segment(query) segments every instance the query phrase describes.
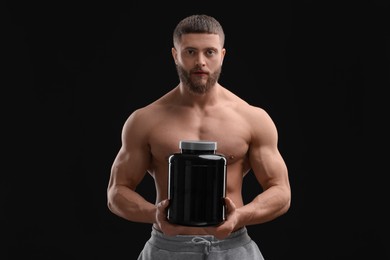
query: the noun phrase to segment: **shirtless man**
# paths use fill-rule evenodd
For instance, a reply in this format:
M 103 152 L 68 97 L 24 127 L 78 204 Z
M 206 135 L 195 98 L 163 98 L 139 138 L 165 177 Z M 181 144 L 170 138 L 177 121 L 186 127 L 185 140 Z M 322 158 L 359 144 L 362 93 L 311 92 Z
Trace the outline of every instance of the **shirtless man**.
M 269 115 L 262 109 L 249 104 L 218 83 L 223 61 L 226 51 L 224 47 L 225 36 L 222 28 L 218 21 L 208 15 L 192 15 L 182 20 L 174 30 L 172 54 L 177 70 L 180 82 L 176 87 L 154 102 L 133 112 L 126 121 L 122 130 L 122 145 L 113 163 L 107 192 L 109 209 L 115 214 L 130 221 L 153 224 L 150 239 L 140 254 L 138 259 L 204 259 L 205 254 L 210 259 L 264 259 L 257 245 L 248 235 L 246 226 L 260 224 L 274 219 L 286 213 L 290 206 L 291 194 L 287 167 L 277 147 L 278 136 L 276 127 Z M 179 151 L 178 143 L 182 140 L 210 140 L 218 142 L 217 152 L 226 156 L 227 160 L 226 206 L 227 210 L 226 220 L 218 226 L 206 227 L 194 227 L 174 225 L 168 222 L 166 212 L 169 205 L 168 194 L 168 156 Z M 244 205 L 242 195 L 243 178 L 251 169 L 263 190 L 251 202 Z M 150 203 L 135 190 L 147 173 L 154 178 L 156 190 L 156 203 Z

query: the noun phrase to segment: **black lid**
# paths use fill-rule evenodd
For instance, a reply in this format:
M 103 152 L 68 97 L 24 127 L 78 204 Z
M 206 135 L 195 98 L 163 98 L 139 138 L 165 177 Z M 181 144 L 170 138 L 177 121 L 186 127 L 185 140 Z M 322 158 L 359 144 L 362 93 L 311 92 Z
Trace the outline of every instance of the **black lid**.
M 179 144 L 180 149 L 189 150 L 202 150 L 206 151 L 215 150 L 217 149 L 217 142 L 212 141 L 194 140 L 181 140 Z

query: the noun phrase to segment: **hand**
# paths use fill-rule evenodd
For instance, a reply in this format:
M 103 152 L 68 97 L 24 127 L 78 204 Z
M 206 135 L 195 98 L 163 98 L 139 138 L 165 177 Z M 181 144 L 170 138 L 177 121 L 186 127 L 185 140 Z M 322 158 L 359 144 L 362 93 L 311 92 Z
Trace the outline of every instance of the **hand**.
M 156 223 L 162 233 L 163 232 L 165 235 L 172 236 L 178 235 L 182 233 L 185 227 L 178 225 L 173 224 L 169 222 L 168 221 L 166 212 L 169 205 L 169 200 L 168 199 L 164 200 L 163 200 L 157 204 L 156 219 Z
M 227 211 L 226 216 L 226 220 L 221 224 L 217 226 L 213 227 L 207 227 L 206 229 L 208 233 L 214 236 L 218 239 L 224 239 L 230 235 L 235 229 L 238 222 L 238 216 L 236 211 L 236 207 L 234 203 L 230 198 L 226 197 L 225 200 L 226 209 Z

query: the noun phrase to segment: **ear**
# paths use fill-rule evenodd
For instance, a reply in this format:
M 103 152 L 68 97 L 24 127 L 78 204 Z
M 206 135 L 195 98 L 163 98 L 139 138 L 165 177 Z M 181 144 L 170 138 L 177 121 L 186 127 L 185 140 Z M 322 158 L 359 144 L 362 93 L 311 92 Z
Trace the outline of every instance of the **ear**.
M 176 65 L 177 65 L 178 61 L 177 63 L 177 52 L 175 48 L 173 46 L 171 50 L 172 56 L 173 58 Z
M 224 48 L 222 48 L 221 53 L 221 66 L 222 66 L 224 58 L 226 53 L 226 49 Z

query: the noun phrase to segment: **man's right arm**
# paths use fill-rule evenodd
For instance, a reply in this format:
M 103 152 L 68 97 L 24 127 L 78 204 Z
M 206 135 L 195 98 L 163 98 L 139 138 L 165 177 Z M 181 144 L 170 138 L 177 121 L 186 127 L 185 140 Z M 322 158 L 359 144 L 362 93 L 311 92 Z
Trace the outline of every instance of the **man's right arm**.
M 156 206 L 144 199 L 141 195 L 136 192 L 136 187 L 143 179 L 151 162 L 151 157 L 145 134 L 145 129 L 140 128 L 141 124 L 137 124 L 136 121 L 139 120 L 135 112 L 126 121 L 122 130 L 121 140 L 122 145 L 113 163 L 107 190 L 107 201 L 110 211 L 119 216 L 130 221 L 148 223 L 154 223 L 156 214 Z

